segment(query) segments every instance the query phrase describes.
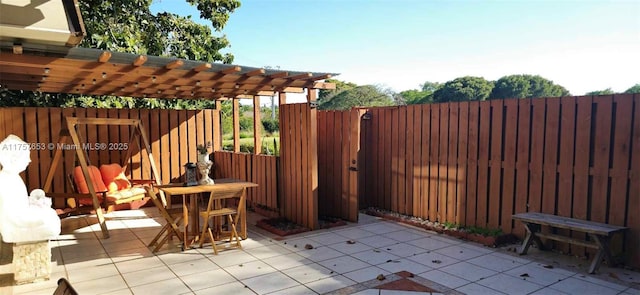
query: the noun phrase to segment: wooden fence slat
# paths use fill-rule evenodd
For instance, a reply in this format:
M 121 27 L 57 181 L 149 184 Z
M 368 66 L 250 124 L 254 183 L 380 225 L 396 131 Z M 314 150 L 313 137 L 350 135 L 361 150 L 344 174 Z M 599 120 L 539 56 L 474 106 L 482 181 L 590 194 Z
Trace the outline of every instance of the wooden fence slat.
M 447 180 L 446 184 L 447 188 L 446 201 L 446 221 L 454 223 L 458 220 L 456 218 L 458 190 L 457 190 L 459 178 L 458 177 L 458 158 L 459 136 L 459 102 L 450 103 L 449 116 L 449 131 L 447 143 L 448 145 L 448 156 L 445 164 L 447 172 Z
M 490 145 L 489 156 L 490 160 L 489 177 L 489 194 L 487 197 L 488 217 L 487 221 L 490 228 L 499 228 L 500 220 L 501 205 L 503 196 L 501 192 L 502 186 L 502 158 L 503 136 L 503 100 L 490 100 L 491 109 L 490 122 L 486 128 L 490 125 Z
M 40 163 L 38 148 L 40 145 L 36 128 L 23 128 L 24 132 L 24 136 L 20 136 L 28 145 L 30 152 L 30 158 L 33 163 Z M 41 186 L 39 176 L 40 174 L 39 169 L 39 165 L 34 165 L 32 164 L 27 166 L 24 175 L 26 180 L 30 180 L 34 183 L 32 188 L 26 188 L 30 191 L 35 188 L 40 188 Z M 23 109 L 23 113 L 20 117 L 20 123 L 24 122 L 25 126 L 37 126 L 38 121 L 37 118 L 37 109 L 28 107 Z
M 441 104 L 436 105 L 432 105 L 431 108 L 430 156 L 429 161 L 430 180 L 429 185 L 429 212 L 428 219 L 432 221 L 438 221 L 438 200 L 440 192 L 439 181 L 439 163 L 440 129 L 440 122 Z
M 342 122 L 342 127 L 341 131 L 342 143 L 339 148 L 341 149 L 340 154 L 341 154 L 340 169 L 342 172 L 342 176 L 340 181 L 341 185 L 341 200 L 340 213 L 337 217 L 347 220 L 349 219 L 349 213 L 352 208 L 350 208 L 349 196 L 349 178 L 350 174 L 349 170 L 350 164 L 349 157 L 350 159 L 349 148 L 351 144 L 349 139 L 351 131 L 351 127 L 350 112 L 344 111 L 346 112 L 341 112 Z
M 393 109 L 391 112 L 391 118 L 390 127 L 393 131 L 389 134 L 391 134 L 390 148 L 391 152 L 391 159 L 390 157 L 391 166 L 390 170 L 391 184 L 390 199 L 391 207 L 391 211 L 403 213 L 400 209 L 400 200 L 401 198 L 399 194 L 399 173 L 400 175 L 399 166 L 399 135 L 400 131 L 399 118 L 399 113 L 397 109 Z
M 610 96 L 601 96 L 593 99 L 596 107 L 595 120 L 595 126 L 593 142 L 592 166 L 593 170 L 592 191 L 592 196 L 590 214 L 590 220 L 598 222 L 607 222 L 606 217 L 607 213 L 606 211 L 608 200 L 609 172 L 609 162 L 611 143 L 612 111 L 613 101 Z
M 478 195 L 477 193 L 478 161 L 479 126 L 479 110 L 480 112 L 479 102 L 475 101 L 469 103 L 469 122 L 467 159 L 466 191 L 467 189 L 466 198 L 466 214 L 464 225 L 468 226 L 472 226 L 476 225 L 476 207 Z
M 421 126 L 415 122 L 414 115 L 417 109 L 416 105 L 411 105 L 406 107 L 406 127 L 407 125 L 406 134 L 406 165 L 405 169 L 406 173 L 406 208 L 407 215 L 417 216 L 415 208 L 416 204 L 416 199 L 419 198 L 419 188 L 416 188 L 416 182 L 419 181 L 419 173 L 416 173 L 416 168 L 419 169 L 415 162 L 415 159 L 420 157 L 419 145 L 415 146 L 416 135 L 419 136 L 420 132 L 415 132 L 416 126 Z
M 449 135 L 449 111 L 451 104 L 442 104 L 440 107 L 440 126 L 439 130 L 440 134 L 439 149 L 439 155 L 437 165 L 439 170 L 437 203 L 438 209 L 437 218 L 439 222 L 448 221 L 446 217 L 447 209 L 447 197 L 448 175 L 448 157 Z
M 542 192 L 542 183 L 544 142 L 545 120 L 545 115 L 546 99 L 542 98 L 532 99 L 532 127 L 530 159 L 530 182 L 528 203 L 529 207 L 528 211 L 536 212 L 540 212 L 541 208 Z
M 384 194 L 383 195 L 385 208 L 389 209 L 393 208 L 393 203 L 396 200 L 391 197 L 393 194 L 393 163 L 392 159 L 393 153 L 393 149 L 392 134 L 396 132 L 392 132 L 393 128 L 393 108 L 390 108 L 390 110 L 384 117 L 383 129 L 384 131 L 383 135 L 384 168 L 383 167 Z
M 592 112 L 592 97 L 581 97 L 577 101 L 575 150 L 574 171 L 574 187 L 572 217 L 577 219 L 588 220 L 589 186 L 589 169 L 590 165 L 589 156 L 591 152 L 590 144 L 592 128 Z M 584 255 L 585 248 L 580 246 L 571 246 L 571 252 L 580 256 Z M 573 232 L 572 236 L 578 239 L 582 239 L 586 236 L 582 233 Z
M 527 206 L 529 188 L 528 184 L 529 180 L 529 160 L 531 144 L 531 100 L 518 100 L 518 119 L 517 130 L 518 134 L 516 154 L 516 172 L 515 195 L 515 213 L 523 213 L 528 211 L 528 204 Z M 524 226 L 519 222 L 515 224 L 514 232 L 518 235 L 523 236 L 524 232 Z
M 489 176 L 490 136 L 492 126 L 490 124 L 490 101 L 480 102 L 479 134 L 478 157 L 478 175 L 476 213 L 476 225 L 482 227 L 486 227 L 488 222 L 488 212 Z
M 576 101 L 574 97 L 562 97 L 560 103 L 560 117 L 558 170 L 557 207 L 557 215 L 567 217 L 571 217 L 571 205 L 573 197 L 573 175 L 574 159 L 575 155 L 574 151 L 575 131 L 576 127 L 575 123 L 576 115 Z M 567 253 L 570 251 L 569 245 L 560 243 L 557 245 L 562 252 Z M 559 234 L 564 235 L 569 235 L 569 230 L 559 230 Z
M 510 99 L 504 101 L 504 107 L 506 112 L 504 116 L 504 155 L 503 153 L 504 160 L 502 188 L 501 213 L 500 227 L 504 233 L 510 232 L 512 227 L 512 215 L 514 214 L 515 194 L 515 177 L 516 159 L 517 137 L 518 104 L 518 100 Z
M 545 132 L 544 152 L 543 161 L 543 178 L 542 201 L 542 205 L 541 209 L 543 213 L 554 214 L 556 213 L 556 201 L 557 197 L 556 188 L 557 178 L 559 136 L 560 122 L 560 98 L 549 98 L 547 101 Z
M 407 183 L 406 162 L 407 126 L 407 110 L 405 106 L 397 110 L 398 115 L 397 128 L 398 140 L 397 164 L 397 192 L 399 200 L 398 207 L 403 214 L 409 214 L 408 208 L 407 203 L 408 205 L 406 190 Z
M 633 101 L 633 122 L 631 144 L 632 155 L 630 165 L 631 170 L 629 182 L 630 181 L 627 205 L 627 213 L 626 226 L 630 227 L 630 230 L 626 237 L 626 249 L 628 260 L 632 266 L 640 266 L 640 249 L 636 246 L 640 244 L 640 214 L 636 214 L 640 209 L 640 151 L 640 124 L 640 94 L 634 94 Z
M 464 224 L 466 219 L 467 186 L 468 162 L 468 150 L 469 140 L 468 136 L 469 126 L 469 102 L 459 102 L 459 130 L 457 146 L 458 146 L 458 152 L 457 161 L 458 167 L 456 176 L 457 200 L 455 223 L 460 224 Z

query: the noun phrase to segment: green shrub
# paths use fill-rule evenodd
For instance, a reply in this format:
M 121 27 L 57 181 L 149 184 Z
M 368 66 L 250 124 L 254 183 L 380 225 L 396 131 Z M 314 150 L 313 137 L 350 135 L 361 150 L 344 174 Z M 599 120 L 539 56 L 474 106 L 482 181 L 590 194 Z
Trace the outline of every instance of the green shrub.
M 279 129 L 279 123 L 278 119 L 274 119 L 266 118 L 267 119 L 262 119 L 261 122 L 265 131 L 266 132 L 270 134 L 278 131 Z

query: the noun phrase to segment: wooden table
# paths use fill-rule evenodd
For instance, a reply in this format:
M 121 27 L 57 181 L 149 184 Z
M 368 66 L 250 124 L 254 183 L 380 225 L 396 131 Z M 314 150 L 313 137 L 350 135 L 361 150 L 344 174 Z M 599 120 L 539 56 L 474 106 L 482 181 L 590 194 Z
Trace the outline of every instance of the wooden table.
M 191 244 L 188 238 L 189 234 L 195 238 L 199 237 L 200 226 L 199 225 L 199 215 L 198 198 L 202 193 L 221 194 L 230 198 L 236 197 L 241 190 L 241 196 L 238 208 L 238 215 L 236 218 L 240 226 L 240 230 L 239 234 L 242 239 L 247 239 L 246 208 L 246 189 L 252 187 L 257 187 L 258 185 L 254 183 L 234 179 L 226 178 L 224 179 L 214 179 L 215 184 L 211 185 L 207 185 L 185 186 L 181 183 L 175 183 L 163 185 L 156 185 L 155 187 L 164 192 L 169 199 L 173 195 L 182 195 L 183 203 L 183 208 L 185 219 L 183 222 L 185 226 L 185 230 L 183 231 L 184 237 L 185 248 L 188 248 Z
M 544 249 L 540 238 L 545 238 L 591 248 L 597 249 L 597 252 L 593 259 L 588 271 L 593 274 L 598 269 L 602 259 L 605 258 L 611 267 L 612 261 L 611 251 L 609 247 L 609 242 L 612 236 L 616 233 L 622 233 L 629 229 L 626 227 L 613 225 L 590 221 L 535 212 L 529 212 L 516 214 L 511 217 L 515 220 L 520 220 L 524 225 L 527 232 L 522 245 L 518 251 L 520 255 L 526 254 L 528 249 L 534 241 L 540 250 Z M 540 230 L 542 225 L 557 228 L 587 233 L 591 241 L 582 240 L 549 233 L 544 233 Z

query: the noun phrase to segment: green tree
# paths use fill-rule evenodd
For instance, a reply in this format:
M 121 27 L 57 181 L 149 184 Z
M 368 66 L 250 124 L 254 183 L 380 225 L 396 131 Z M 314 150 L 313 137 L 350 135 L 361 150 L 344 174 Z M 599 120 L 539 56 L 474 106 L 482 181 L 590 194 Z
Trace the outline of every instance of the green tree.
M 349 82 L 342 81 L 335 79 L 327 79 L 326 82 L 329 83 L 333 83 L 336 85 L 336 89 L 323 89 L 319 90 L 318 99 L 318 103 L 321 104 L 322 102 L 327 100 L 331 98 L 337 94 L 343 91 L 352 89 L 358 86 L 357 84 Z
M 588 92 L 584 95 L 609 95 L 614 94 L 614 91 L 610 88 L 606 88 L 608 89 L 594 91 Z
M 553 83 L 553 82 L 538 75 L 510 75 L 502 77 L 496 81 L 490 96 L 491 99 L 520 98 L 551 97 L 556 97 L 569 95 L 569 92 L 563 87 Z
M 406 104 L 414 104 L 433 103 L 433 93 L 441 87 L 442 87 L 442 84 L 435 82 L 431 82 L 427 81 L 421 85 L 421 90 L 414 89 L 402 91 L 398 94 L 405 100 Z
M 80 46 L 123 52 L 164 56 L 171 56 L 188 59 L 213 62 L 218 61 L 229 63 L 233 62 L 233 56 L 229 53 L 223 54 L 219 51 L 229 46 L 229 42 L 225 36 L 215 36 L 209 26 L 196 23 L 190 16 L 182 16 L 172 13 L 162 12 L 155 14 L 151 13 L 150 8 L 152 0 L 116 0 L 112 1 L 92 0 L 80 0 L 79 3 L 87 34 Z M 190 4 L 196 6 L 200 12 L 200 17 L 209 21 L 216 32 L 220 32 L 224 27 L 231 13 L 240 6 L 240 2 L 236 0 L 185 0 Z
M 354 107 L 373 106 L 387 106 L 394 105 L 393 98 L 383 90 L 378 87 L 371 85 L 364 85 L 341 91 L 333 96 L 319 101 L 318 108 L 324 110 L 347 110 Z
M 465 76 L 447 82 L 440 88 L 434 92 L 433 97 L 434 102 L 466 101 L 480 100 L 478 101 L 486 100 L 489 96 L 493 88 L 493 83 L 481 77 Z
M 79 0 L 79 5 L 87 33 L 80 46 L 129 53 L 168 56 L 201 61 L 232 63 L 233 55 L 229 53 L 220 53 L 222 49 L 229 47 L 229 42 L 224 35 L 215 34 L 209 26 L 196 23 L 191 17 L 164 12 L 153 14 L 150 10 L 151 0 L 115 0 L 111 1 L 93 0 Z M 192 109 L 213 108 L 215 104 L 211 101 L 174 99 L 170 100 L 105 96 L 82 96 L 62 94 L 50 94 L 0 89 L 0 106 L 34 106 L 120 108 L 157 108 Z M 241 5 L 239 0 L 186 0 L 185 4 L 195 5 L 200 12 L 200 17 L 210 21 L 215 32 L 219 33 L 225 25 L 231 13 Z
M 624 93 L 640 93 L 640 83 L 638 84 L 637 84 L 626 90 Z

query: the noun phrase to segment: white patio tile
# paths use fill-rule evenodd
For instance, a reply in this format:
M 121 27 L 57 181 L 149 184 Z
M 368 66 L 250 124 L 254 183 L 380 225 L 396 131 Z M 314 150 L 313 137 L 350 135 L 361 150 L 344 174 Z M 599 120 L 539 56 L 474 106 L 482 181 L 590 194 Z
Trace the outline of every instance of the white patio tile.
M 358 228 L 377 234 L 383 234 L 392 232 L 402 230 L 405 228 L 392 222 L 385 221 L 381 221 L 381 222 L 374 223 L 361 226 Z
M 535 292 L 531 293 L 531 295 L 572 295 L 553 289 L 552 289 L 548 287 L 545 287 Z
M 253 237 L 250 233 L 249 236 L 246 240 L 241 241 L 242 247 L 246 250 L 258 247 L 273 245 L 277 245 L 281 243 L 277 242 L 276 242 L 271 239 L 263 237 Z
M 217 265 L 208 259 L 202 257 L 199 259 L 194 260 L 189 258 L 190 259 L 184 262 L 169 264 L 168 267 L 175 273 L 179 276 L 183 276 L 188 275 L 195 273 L 219 269 L 218 265 Z
M 401 242 L 405 242 L 420 239 L 425 237 L 425 233 L 418 233 L 414 231 L 410 230 L 399 230 L 397 231 L 389 232 L 382 235 L 382 236 Z
M 130 289 L 123 286 L 123 289 L 118 290 L 106 293 L 100 294 L 103 295 L 129 295 L 133 294 L 131 290 Z
M 434 251 L 434 252 L 449 256 L 461 260 L 468 260 L 486 254 L 460 245 L 454 245 L 448 247 L 442 248 Z
M 597 294 L 602 295 L 617 294 L 621 292 L 617 290 L 597 284 L 592 283 L 572 277 L 571 277 L 551 285 L 550 288 L 564 292 L 570 294 Z
M 165 266 L 160 267 L 150 268 L 142 270 L 131 272 L 121 274 L 125 280 L 130 287 L 142 285 L 157 282 L 174 278 L 177 276 Z
M 372 249 L 372 247 L 358 240 L 354 240 L 355 243 L 346 243 L 348 242 L 341 243 L 337 243 L 327 246 L 338 251 L 342 253 L 349 254 L 351 254 L 368 250 Z
M 279 272 L 272 273 L 247 279 L 241 282 L 258 294 L 265 294 L 273 292 L 280 290 L 287 289 L 300 285 L 299 283 L 283 274 Z
M 300 237 L 302 238 L 298 238 L 287 240 L 280 242 L 281 246 L 282 246 L 292 251 L 296 252 L 305 250 L 305 245 L 309 244 L 315 247 L 319 244 L 315 241 L 305 237 Z
M 373 236 L 357 240 L 358 243 L 361 243 L 369 246 L 373 248 L 378 248 L 396 244 L 397 244 L 401 243 L 397 241 L 383 236 L 377 235 L 378 236 Z
M 264 259 L 276 256 L 288 254 L 293 253 L 286 248 L 276 244 L 275 244 L 247 249 L 244 251 L 254 256 L 259 259 Z
M 355 258 L 348 256 L 342 256 L 318 262 L 321 265 L 339 274 L 342 274 L 356 270 L 365 268 L 371 265 Z
M 224 268 L 227 272 L 234 276 L 237 279 L 241 280 L 270 273 L 278 271 L 267 264 L 261 261 L 252 261 L 247 263 L 232 265 Z
M 493 289 L 488 288 L 484 286 L 474 283 L 473 283 L 462 286 L 454 290 L 461 292 L 465 294 L 474 294 L 493 295 L 506 294 Z
M 336 257 L 343 256 L 344 254 L 329 247 L 325 246 L 320 247 L 311 249 L 306 249 L 302 251 L 296 252 L 298 254 L 304 257 L 316 262 L 334 258 Z
M 628 288 L 626 285 L 618 284 L 613 282 L 607 281 L 594 277 L 590 275 L 575 275 L 574 278 L 603 286 L 620 291 L 626 290 Z
M 510 276 L 503 274 L 498 274 L 478 281 L 475 283 L 509 294 L 528 294 L 537 291 L 545 286 L 540 285 Z
M 105 253 L 99 253 L 99 254 L 82 258 L 64 258 L 64 267 L 68 269 L 68 270 L 77 269 L 100 266 L 108 264 L 112 264 L 113 262 L 109 256 Z
M 424 238 L 417 239 L 415 240 L 409 241 L 406 243 L 428 250 L 434 250 L 454 245 L 454 244 L 430 237 L 426 237 Z
M 116 266 L 121 273 L 133 272 L 135 271 L 164 266 L 164 264 L 161 260 L 154 256 L 151 257 L 135 258 L 127 260 L 124 260 L 120 262 L 116 262 Z
M 504 273 L 517 278 L 523 278 L 524 280 L 533 282 L 544 286 L 548 286 L 567 278 L 573 275 L 573 273 L 567 272 L 561 273 L 563 272 L 554 271 L 551 269 L 544 268 L 540 265 L 536 263 L 532 263 L 520 266 L 510 270 L 509 270 Z
M 127 286 L 122 276 L 118 275 L 113 276 L 107 276 L 102 278 L 98 281 L 86 281 L 77 283 L 71 282 L 74 289 L 80 294 L 98 294 L 110 292 L 119 290 L 126 286 Z M 48 293 L 50 294 L 54 292 Z
M 268 258 L 261 260 L 264 262 L 274 268 L 280 270 L 282 270 L 302 265 L 313 263 L 311 260 L 307 259 L 300 255 L 293 253 L 282 255 Z
M 298 285 L 298 286 L 273 292 L 267 294 L 271 295 L 316 295 L 317 293 L 315 292 L 303 285 Z
M 640 295 L 640 289 L 630 288 L 627 289 L 621 294 L 626 295 Z
M 432 268 L 423 264 L 410 260 L 407 258 L 402 258 L 376 265 L 380 268 L 390 272 L 395 273 L 401 271 L 407 271 L 417 275 L 418 274 L 431 270 Z
M 219 295 L 217 294 L 224 295 L 250 295 L 257 294 L 243 284 L 239 282 L 233 282 L 225 284 L 214 287 L 194 291 L 195 294 L 200 295 Z
M 108 254 L 114 262 L 121 262 L 136 259 L 147 258 L 151 258 L 155 255 L 145 246 L 137 248 L 130 248 L 128 249 L 124 248 L 110 251 Z
M 139 286 L 131 288 L 132 292 L 135 294 L 143 294 L 166 295 L 170 295 L 190 293 L 191 291 L 180 279 L 176 278 L 174 279 L 165 280 L 149 284 Z M 97 293 L 86 293 L 89 294 L 99 294 Z M 85 293 L 79 292 L 81 294 Z
M 68 277 L 69 281 L 76 282 L 80 282 L 90 280 L 99 279 L 103 277 L 108 276 L 119 275 L 118 269 L 112 263 L 103 265 L 85 268 L 79 269 L 72 269 L 68 270 Z M 56 277 L 52 277 L 53 280 Z
M 236 279 L 223 270 L 221 269 L 215 269 L 217 270 L 203 271 L 180 277 L 184 282 L 190 289 L 195 291 L 209 288 L 225 284 L 227 283 L 236 282 Z
M 465 262 L 461 262 L 440 268 L 441 271 L 460 277 L 473 282 L 478 280 L 485 279 L 496 274 L 496 272 L 488 269 L 484 268 Z
M 226 267 L 246 263 L 257 260 L 257 258 L 243 251 L 237 251 L 229 251 L 221 252 L 217 255 L 213 255 L 213 253 L 207 256 L 208 258 L 220 267 Z
M 392 273 L 390 272 L 375 266 L 371 266 L 365 268 L 346 273 L 342 274 L 346 277 L 354 281 L 359 283 L 372 280 L 377 278 L 381 274 L 386 276 Z
M 465 285 L 470 283 L 470 281 L 464 279 L 447 273 L 439 270 L 433 270 L 423 273 L 419 274 L 419 276 L 444 286 L 454 289 Z
M 282 272 L 288 276 L 301 283 L 304 284 L 337 275 L 338 274 L 316 263 L 314 263 L 283 270 Z
M 460 260 L 438 253 L 434 252 L 428 252 L 406 258 L 419 263 L 420 263 L 432 268 L 438 269 L 452 264 L 458 263 Z
M 169 265 L 179 263 L 183 263 L 188 261 L 197 260 L 206 260 L 204 256 L 198 252 L 190 252 L 184 251 L 186 252 L 168 252 L 155 255 L 166 264 Z
M 353 295 L 378 295 L 380 294 L 380 290 L 378 289 L 368 289 L 352 294 Z
M 339 275 L 340 276 L 335 276 L 316 281 L 306 284 L 306 286 L 316 292 L 322 294 L 346 287 L 356 284 L 357 283 L 351 280 L 346 277 Z
M 473 264 L 496 271 L 501 272 L 521 266 L 522 264 L 511 259 L 501 256 L 496 255 L 492 254 L 488 254 L 471 259 L 466 261 Z
M 376 235 L 377 234 L 356 227 L 352 227 L 350 228 L 337 230 L 333 232 L 335 233 L 345 237 L 350 240 L 355 240 L 372 236 Z
M 412 291 L 392 290 L 380 290 L 380 295 L 418 295 L 425 294 L 425 292 Z M 440 295 L 443 293 L 428 293 L 431 295 Z
M 392 260 L 397 260 L 399 257 L 385 251 L 377 249 L 368 250 L 350 255 L 363 261 L 373 265 L 377 265 Z
M 496 249 L 472 242 L 461 242 L 459 245 L 468 249 L 470 249 L 476 252 L 487 254 L 496 252 Z
M 391 245 L 388 246 L 380 248 L 399 257 L 403 257 L 414 256 L 419 254 L 424 253 L 428 250 L 408 244 L 404 243 L 403 243 Z
M 322 234 L 318 235 L 310 236 L 308 238 L 316 242 L 314 244 L 329 245 L 337 243 L 344 243 L 351 239 L 344 236 L 334 233 L 330 232 Z

